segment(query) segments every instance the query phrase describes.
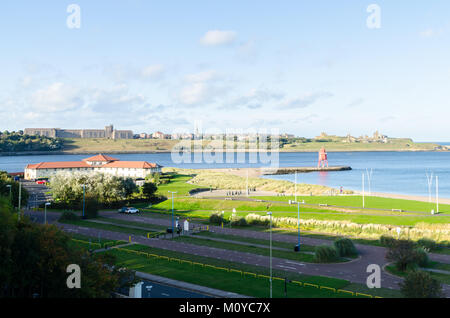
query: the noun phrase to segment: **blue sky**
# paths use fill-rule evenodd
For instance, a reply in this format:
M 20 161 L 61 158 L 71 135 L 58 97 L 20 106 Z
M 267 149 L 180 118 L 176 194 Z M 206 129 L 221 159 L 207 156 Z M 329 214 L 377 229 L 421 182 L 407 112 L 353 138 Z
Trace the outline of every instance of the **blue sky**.
M 450 81 L 450 1 L 263 1 L 259 0 L 233 1 L 26 1 L 5 1 L 0 7 L 0 33 L 2 41 L 0 65 L 0 130 L 16 130 L 29 127 L 96 128 L 112 123 L 119 129 L 132 129 L 136 132 L 171 131 L 179 129 L 194 130 L 194 121 L 200 121 L 205 130 L 233 128 L 274 129 L 312 138 L 324 131 L 333 134 L 370 134 L 377 129 L 392 137 L 411 137 L 419 141 L 446 141 L 450 139 L 448 126 Z M 81 29 L 69 29 L 66 24 L 68 4 L 78 4 L 81 10 Z M 381 29 L 371 29 L 365 24 L 369 14 L 366 9 L 373 2 L 381 8 Z

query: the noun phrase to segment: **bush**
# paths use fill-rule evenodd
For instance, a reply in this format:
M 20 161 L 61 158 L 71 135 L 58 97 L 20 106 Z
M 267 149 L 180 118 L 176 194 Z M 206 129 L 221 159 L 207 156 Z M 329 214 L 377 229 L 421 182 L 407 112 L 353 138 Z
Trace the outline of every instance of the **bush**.
M 415 245 L 412 241 L 406 240 L 396 240 L 393 246 L 390 247 L 386 255 L 386 260 L 393 262 L 398 270 L 403 272 L 410 268 L 413 268 L 417 266 L 417 262 L 419 257 L 417 252 L 415 250 Z
M 269 227 L 270 223 L 270 219 L 267 217 L 254 214 L 249 214 L 245 217 L 247 224 L 252 225 L 260 226 Z
M 358 253 L 351 239 L 345 238 L 339 238 L 341 239 L 337 239 L 334 243 L 334 246 L 339 257 L 352 256 L 357 255 Z
M 315 249 L 315 253 L 314 260 L 315 262 L 324 263 L 336 261 L 338 257 L 336 249 L 334 247 L 326 245 L 321 245 L 323 246 L 317 246 Z
M 400 283 L 401 291 L 404 296 L 408 298 L 437 298 L 444 297 L 442 290 L 442 285 L 436 280 L 431 277 L 428 273 L 421 271 L 411 271 L 406 277 L 404 281 Z
M 221 213 L 215 212 L 217 213 L 212 213 L 209 218 L 210 225 L 211 224 L 216 225 L 220 225 L 225 222 L 224 221 L 223 217 Z
M 429 261 L 428 255 L 426 251 L 425 251 L 423 247 L 419 247 L 419 248 L 414 249 L 413 254 L 414 252 L 414 263 L 415 263 L 421 267 L 425 267 L 428 265 Z
M 419 239 L 417 242 L 418 245 L 427 249 L 430 251 L 433 251 L 439 249 L 439 245 L 434 241 L 430 239 L 422 238 L 423 239 Z
M 387 247 L 391 247 L 395 244 L 396 240 L 396 239 L 390 236 L 384 235 L 382 235 L 379 240 L 381 246 Z
M 58 220 L 59 221 L 76 221 L 80 219 L 80 217 L 74 213 L 73 212 L 65 211 L 63 213 Z
M 231 225 L 233 226 L 244 227 L 248 225 L 248 224 L 246 220 L 244 217 L 238 217 L 236 216 L 231 218 Z

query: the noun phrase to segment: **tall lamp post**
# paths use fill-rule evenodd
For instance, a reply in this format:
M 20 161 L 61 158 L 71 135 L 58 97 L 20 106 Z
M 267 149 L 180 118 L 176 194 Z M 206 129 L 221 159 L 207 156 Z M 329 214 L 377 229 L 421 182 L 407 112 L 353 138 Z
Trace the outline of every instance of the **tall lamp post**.
M 270 298 L 272 298 L 272 212 L 267 212 L 267 216 L 268 214 L 270 217 Z
M 298 252 L 299 251 L 300 251 L 300 202 L 297 202 L 298 208 L 298 221 L 297 219 L 298 227 L 298 243 L 296 247 L 295 246 L 294 251 Z M 304 199 L 301 203 L 304 204 Z
M 9 198 L 11 205 L 12 203 L 12 195 L 11 188 L 12 190 L 12 185 L 9 184 L 5 186 L 8 188 L 9 188 Z
M 172 238 L 174 238 L 174 194 L 178 192 L 169 191 L 168 192 L 172 194 Z
M 83 191 L 83 195 L 82 210 L 82 219 L 85 219 L 85 191 L 86 185 L 84 184 L 82 185 Z
M 47 224 L 47 206 L 51 205 L 51 204 L 50 202 L 46 202 L 44 208 L 44 224 Z

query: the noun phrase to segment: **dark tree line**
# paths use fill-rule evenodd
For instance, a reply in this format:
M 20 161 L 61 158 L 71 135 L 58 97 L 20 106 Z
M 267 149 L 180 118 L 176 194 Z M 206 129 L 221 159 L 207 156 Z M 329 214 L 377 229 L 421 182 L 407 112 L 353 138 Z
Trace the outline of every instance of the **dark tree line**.
M 11 132 L 5 131 L 0 133 L 0 152 L 8 152 L 31 151 L 46 151 L 59 150 L 63 148 L 63 143 L 62 139 L 58 138 L 53 138 L 44 136 L 26 135 L 21 131 L 17 132 Z

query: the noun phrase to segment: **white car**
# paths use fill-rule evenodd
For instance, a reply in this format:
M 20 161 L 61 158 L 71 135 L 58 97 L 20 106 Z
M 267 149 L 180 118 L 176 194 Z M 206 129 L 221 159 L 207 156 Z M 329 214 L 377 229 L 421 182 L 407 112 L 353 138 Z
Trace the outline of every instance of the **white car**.
M 139 210 L 133 207 L 128 208 L 125 212 L 125 213 L 132 214 L 139 213 Z

